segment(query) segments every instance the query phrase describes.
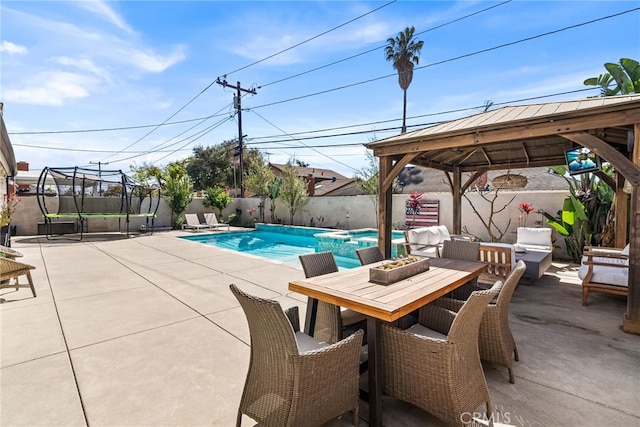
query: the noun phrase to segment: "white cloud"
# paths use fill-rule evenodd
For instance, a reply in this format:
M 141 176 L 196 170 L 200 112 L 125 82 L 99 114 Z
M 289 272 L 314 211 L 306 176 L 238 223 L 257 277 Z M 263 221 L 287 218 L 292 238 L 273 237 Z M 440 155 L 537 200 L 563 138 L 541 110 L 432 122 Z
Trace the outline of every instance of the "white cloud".
M 5 52 L 11 55 L 17 54 L 20 55 L 25 55 L 29 52 L 28 51 L 26 47 L 21 45 L 17 45 L 11 42 L 4 40 L 0 44 L 0 52 Z
M 57 106 L 62 105 L 69 100 L 83 98 L 89 96 L 90 92 L 89 88 L 96 84 L 95 80 L 83 75 L 72 73 L 55 71 L 51 72 L 41 73 L 30 80 L 32 82 L 29 86 L 21 88 L 5 89 L 4 96 L 7 102 L 12 102 L 25 104 Z
M 103 68 L 96 65 L 92 60 L 85 58 L 73 58 L 65 56 L 51 58 L 50 61 L 63 65 L 68 66 L 75 67 L 81 70 L 89 72 L 107 81 L 111 80 L 108 72 Z
M 134 34 L 134 30 L 127 24 L 123 18 L 119 16 L 116 12 L 103 1 L 96 0 L 94 1 L 87 1 L 73 2 L 72 4 L 76 5 L 96 14 L 117 27 L 130 34 Z
M 162 72 L 173 65 L 185 59 L 184 47 L 180 46 L 176 47 L 173 52 L 167 55 L 162 55 L 152 51 L 140 49 L 128 46 L 124 46 L 121 51 L 122 55 L 117 55 L 120 61 L 148 72 L 157 73 Z

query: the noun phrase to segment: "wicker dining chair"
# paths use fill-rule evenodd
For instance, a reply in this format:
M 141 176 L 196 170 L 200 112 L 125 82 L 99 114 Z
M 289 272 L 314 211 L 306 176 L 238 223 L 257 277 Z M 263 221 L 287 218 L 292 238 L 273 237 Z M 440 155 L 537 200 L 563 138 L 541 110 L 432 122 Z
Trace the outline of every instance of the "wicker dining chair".
M 230 288 L 244 310 L 250 330 L 251 348 L 249 367 L 237 417 L 237 427 L 241 425 L 243 413 L 265 427 L 302 426 L 319 426 L 349 411 L 353 411 L 354 426 L 359 424 L 359 360 L 363 331 L 358 332 L 332 345 L 320 342 L 299 331 L 297 307 L 293 307 L 285 313 L 278 302 L 249 295 L 232 284 Z
M 31 274 L 31 270 L 36 268 L 30 265 L 7 258 L 0 258 L 0 288 L 14 288 L 17 290 L 22 287 L 24 288 L 29 287 L 34 297 L 36 297 L 36 293 Z M 18 277 L 23 275 L 27 277 L 28 284 L 19 284 Z M 11 283 L 12 278 L 16 282 Z
M 512 367 L 512 354 L 517 362 L 519 358 L 516 344 L 509 325 L 509 308 L 511 299 L 519 281 L 526 269 L 524 261 L 520 260 L 505 281 L 499 294 L 495 301 L 490 302 L 482 318 L 479 335 L 479 350 L 481 359 L 507 368 L 509 373 L 509 382 L 514 384 L 514 377 Z M 463 307 L 464 301 L 444 297 L 437 300 L 436 304 L 444 308 L 457 312 Z
M 381 325 L 381 339 L 384 394 L 408 402 L 425 410 L 449 425 L 463 425 L 461 417 L 464 413 L 473 413 L 485 403 L 487 416 L 491 419 L 492 408 L 488 388 L 479 356 L 478 343 L 479 324 L 488 304 L 499 292 L 503 282 L 497 282 L 491 289 L 473 292 L 457 314 L 433 304 L 428 304 L 419 310 L 419 323 L 406 330 L 402 330 L 386 324 Z
M 384 260 L 384 256 L 380 250 L 378 246 L 370 246 L 372 247 L 360 248 L 355 251 L 361 264 L 361 265 L 365 265 L 370 264 Z
M 480 243 L 463 240 L 448 240 L 443 242 L 443 247 L 441 253 L 441 257 L 444 258 L 468 261 L 478 261 L 480 250 Z M 477 279 L 473 279 L 473 280 L 459 287 L 446 295 L 449 297 L 459 299 L 467 299 L 471 293 L 471 292 L 482 289 L 478 287 Z
M 317 307 L 315 325 L 313 336 L 320 341 L 331 343 L 337 342 L 347 335 L 360 329 L 366 330 L 366 316 L 352 310 L 342 309 L 338 306 L 322 301 L 317 301 Z M 299 258 L 306 278 L 314 277 L 339 271 L 338 267 L 332 252 L 327 251 L 300 255 Z M 311 306 L 311 299 L 309 299 L 308 306 Z

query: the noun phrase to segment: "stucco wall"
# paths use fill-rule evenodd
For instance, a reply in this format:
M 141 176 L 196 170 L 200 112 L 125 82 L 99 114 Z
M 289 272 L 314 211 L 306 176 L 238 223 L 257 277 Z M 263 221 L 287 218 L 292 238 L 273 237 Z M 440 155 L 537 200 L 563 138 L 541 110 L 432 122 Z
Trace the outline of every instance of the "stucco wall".
M 340 197 L 311 197 L 309 203 L 294 216 L 294 224 L 308 226 L 312 224 L 318 227 L 330 227 L 342 229 L 376 228 L 377 211 L 371 196 L 344 196 Z M 511 219 L 511 223 L 501 241 L 511 243 L 515 242 L 519 211 L 517 207 L 520 202 L 531 203 L 535 209 L 542 209 L 554 215 L 562 206 L 562 202 L 569 192 L 563 191 L 531 192 L 524 193 L 501 191 L 494 203 L 494 210 L 502 210 L 492 218 L 503 230 Z M 35 196 L 21 196 L 22 200 L 13 218 L 12 224 L 17 226 L 17 235 L 37 235 L 37 222 L 42 221 L 42 216 Z M 246 199 L 236 199 L 223 211 L 222 216 L 225 220 L 239 208 L 241 212 L 241 223 L 246 224 L 258 217 L 258 206 L 260 201 L 257 197 Z M 486 241 L 489 237 L 480 219 L 473 211 L 467 200 L 463 197 L 462 224 L 467 227 L 468 231 Z M 445 193 L 429 193 L 423 197 L 427 199 L 436 199 L 440 201 L 440 222 L 452 230 L 452 197 Z M 395 194 L 393 198 L 393 226 L 397 229 L 404 229 L 406 194 Z M 89 223 L 89 232 L 118 231 L 118 220 L 114 218 L 90 218 Z M 491 208 L 489 203 L 485 201 L 476 193 L 470 193 L 469 197 L 483 219 L 488 220 Z M 155 226 L 170 227 L 170 210 L 165 203 L 161 202 Z M 278 201 L 276 207 L 276 215 L 285 225 L 290 223 L 288 210 L 282 202 Z M 211 210 L 203 207 L 201 198 L 194 198 L 186 213 L 201 213 Z M 563 237 L 554 232 L 553 236 L 559 246 L 556 256 L 560 258 L 566 257 Z M 527 226 L 537 226 L 544 225 L 540 214 L 534 213 L 529 216 Z M 132 218 L 130 226 L 131 230 L 137 230 L 144 223 L 144 219 Z M 50 211 L 55 212 L 57 208 L 56 197 L 46 198 Z M 267 198 L 265 212 L 266 222 L 270 222 L 269 202 Z M 247 209 L 257 209 L 252 219 L 247 212 Z M 509 204 L 510 200 L 514 195 L 515 199 Z

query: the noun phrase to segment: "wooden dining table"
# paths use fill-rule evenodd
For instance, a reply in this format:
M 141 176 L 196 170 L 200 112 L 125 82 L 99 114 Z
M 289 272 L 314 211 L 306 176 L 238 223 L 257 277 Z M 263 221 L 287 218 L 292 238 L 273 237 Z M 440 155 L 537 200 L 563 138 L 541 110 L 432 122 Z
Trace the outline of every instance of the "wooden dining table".
M 487 267 L 485 263 L 431 257 L 429 270 L 389 285 L 373 283 L 369 281 L 369 269 L 377 266 L 385 261 L 300 280 L 290 281 L 289 290 L 308 296 L 310 300 L 304 332 L 312 336 L 314 331 L 317 301 L 323 301 L 361 313 L 367 316 L 369 421 L 369 426 L 382 426 L 382 401 L 380 331 L 381 321 L 392 322 L 416 310 L 479 276 Z

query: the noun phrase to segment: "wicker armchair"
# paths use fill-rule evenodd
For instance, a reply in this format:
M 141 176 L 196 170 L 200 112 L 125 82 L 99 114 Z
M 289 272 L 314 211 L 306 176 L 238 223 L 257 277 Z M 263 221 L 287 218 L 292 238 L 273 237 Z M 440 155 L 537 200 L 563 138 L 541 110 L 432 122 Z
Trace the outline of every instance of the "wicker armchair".
M 14 259 L 19 257 L 23 257 L 23 254 L 16 250 L 6 246 L 1 246 L 0 244 L 0 256 L 5 258 Z
M 36 268 L 33 266 L 26 264 L 7 258 L 0 258 L 0 289 L 5 288 L 14 288 L 17 290 L 22 287 L 24 288 L 29 287 L 34 297 L 36 297 L 36 293 L 31 274 L 31 270 Z M 23 275 L 27 276 L 28 284 L 21 285 L 18 281 L 18 277 Z M 15 279 L 15 283 L 11 284 L 11 279 Z
M 479 324 L 488 304 L 499 292 L 503 282 L 497 282 L 491 289 L 473 292 L 458 314 L 433 304 L 421 308 L 419 323 L 405 331 L 385 324 L 381 328 L 381 339 L 384 394 L 413 404 L 429 412 L 449 425 L 463 425 L 462 414 L 476 412 L 479 406 L 485 404 L 487 415 L 490 419 L 492 409 L 488 388 L 479 356 L 478 343 Z
M 234 285 L 230 285 L 231 290 L 244 310 L 249 325 L 251 340 L 251 354 L 249 368 L 237 416 L 237 426 L 241 426 L 242 414 L 249 416 L 265 427 L 300 426 L 314 426 L 323 424 L 350 410 L 354 411 L 354 424 L 358 425 L 359 413 L 359 358 L 363 332 L 360 331 L 333 345 L 319 342 L 299 331 L 297 307 L 283 312 L 278 302 L 248 295 Z
M 321 301 L 317 301 L 317 311 L 313 336 L 317 340 L 329 343 L 333 343 L 337 342 L 349 334 L 358 330 L 366 328 L 366 316 L 351 310 L 343 309 L 335 305 Z M 300 261 L 306 278 L 314 277 L 325 274 L 333 273 L 338 271 L 338 267 L 332 252 L 323 252 L 313 253 L 299 256 Z M 306 322 L 309 322 L 309 311 L 307 311 Z M 308 307 L 311 307 L 312 302 L 309 298 Z
M 373 246 L 369 247 L 363 248 L 356 250 L 356 253 L 361 264 L 361 265 L 365 265 L 370 264 L 384 260 L 384 256 L 380 250 L 378 246 Z
M 496 300 L 490 302 L 482 318 L 479 335 L 479 350 L 481 359 L 507 368 L 509 372 L 509 382 L 514 383 L 511 354 L 515 360 L 519 360 L 516 344 L 509 325 L 509 307 L 511 299 L 519 281 L 526 269 L 526 264 L 521 260 L 516 265 L 507 278 Z M 440 298 L 435 303 L 440 306 L 456 312 L 462 308 L 464 301 L 446 298 Z
M 444 258 L 469 261 L 478 261 L 479 259 L 480 243 L 462 240 L 449 240 L 443 242 L 443 247 L 441 253 L 441 257 Z M 477 283 L 477 279 L 475 279 L 450 292 L 447 296 L 457 299 L 467 299 L 472 292 L 479 289 Z

